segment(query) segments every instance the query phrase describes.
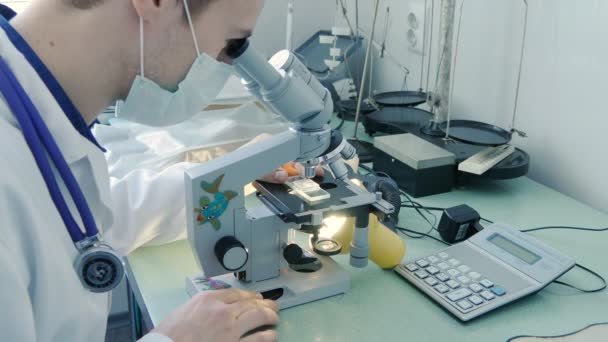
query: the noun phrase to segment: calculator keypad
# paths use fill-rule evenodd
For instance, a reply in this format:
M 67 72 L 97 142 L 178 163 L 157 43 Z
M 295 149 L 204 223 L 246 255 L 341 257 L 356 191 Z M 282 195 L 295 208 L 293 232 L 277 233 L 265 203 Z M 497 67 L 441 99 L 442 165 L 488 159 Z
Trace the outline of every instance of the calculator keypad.
M 402 268 L 412 273 L 418 278 L 424 280 L 425 284 L 454 304 L 460 311 L 467 312 L 483 305 L 487 302 L 506 294 L 507 292 L 504 288 L 495 285 L 493 282 L 460 261 L 444 252 L 436 254 L 402 266 Z

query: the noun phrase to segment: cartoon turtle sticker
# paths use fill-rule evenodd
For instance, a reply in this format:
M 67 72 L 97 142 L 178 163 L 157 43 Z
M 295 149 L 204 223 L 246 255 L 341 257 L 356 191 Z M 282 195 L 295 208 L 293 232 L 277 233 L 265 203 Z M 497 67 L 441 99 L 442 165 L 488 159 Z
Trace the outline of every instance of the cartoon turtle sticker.
M 220 193 L 219 188 L 223 179 L 224 175 L 220 175 L 214 182 L 210 183 L 203 181 L 201 183 L 201 188 L 208 193 L 215 196 L 212 202 L 208 196 L 202 196 L 199 201 L 199 208 L 195 208 L 194 211 L 196 215 L 196 220 L 199 226 L 209 222 L 217 232 L 222 227 L 219 218 L 228 207 L 230 200 L 238 196 L 236 192 L 228 190 Z

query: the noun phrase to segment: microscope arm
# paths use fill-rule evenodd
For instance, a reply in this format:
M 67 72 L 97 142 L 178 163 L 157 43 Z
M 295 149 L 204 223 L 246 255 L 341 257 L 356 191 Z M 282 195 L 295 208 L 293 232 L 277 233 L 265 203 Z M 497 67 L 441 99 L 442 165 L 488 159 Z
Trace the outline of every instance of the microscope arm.
M 255 144 L 249 145 L 189 170 L 186 172 L 187 196 L 187 208 L 192 208 L 196 211 L 206 210 L 201 221 L 197 221 L 195 213 L 187 212 L 188 230 L 189 239 L 201 267 L 208 277 L 224 274 L 228 272 L 225 266 L 217 262 L 220 258 L 216 249 L 217 241 L 226 236 L 236 236 L 236 227 L 240 225 L 246 225 L 246 214 L 244 196 L 244 186 L 266 174 L 270 168 L 283 164 L 291 160 L 300 153 L 300 143 L 299 136 L 294 132 L 290 130 L 270 137 Z M 208 211 L 218 207 L 216 211 Z M 209 213 L 217 217 L 210 217 Z

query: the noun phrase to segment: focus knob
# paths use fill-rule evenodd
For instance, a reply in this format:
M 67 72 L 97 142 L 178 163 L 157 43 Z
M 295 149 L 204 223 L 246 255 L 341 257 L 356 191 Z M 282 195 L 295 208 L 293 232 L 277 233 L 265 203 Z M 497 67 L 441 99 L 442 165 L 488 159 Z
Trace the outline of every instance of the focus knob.
M 225 236 L 216 243 L 214 251 L 219 261 L 226 270 L 231 271 L 236 271 L 244 266 L 248 260 L 248 252 L 242 243 L 232 236 Z

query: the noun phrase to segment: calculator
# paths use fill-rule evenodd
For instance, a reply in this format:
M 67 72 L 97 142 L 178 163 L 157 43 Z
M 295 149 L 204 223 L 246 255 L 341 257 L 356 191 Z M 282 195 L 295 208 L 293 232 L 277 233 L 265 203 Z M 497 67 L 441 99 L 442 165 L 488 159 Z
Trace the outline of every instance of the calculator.
M 493 224 L 461 243 L 453 245 L 429 256 L 409 261 L 394 268 L 396 272 L 462 321 L 467 321 L 529 295 L 537 292 L 574 267 L 575 261 L 540 241 L 507 225 L 501 224 Z

